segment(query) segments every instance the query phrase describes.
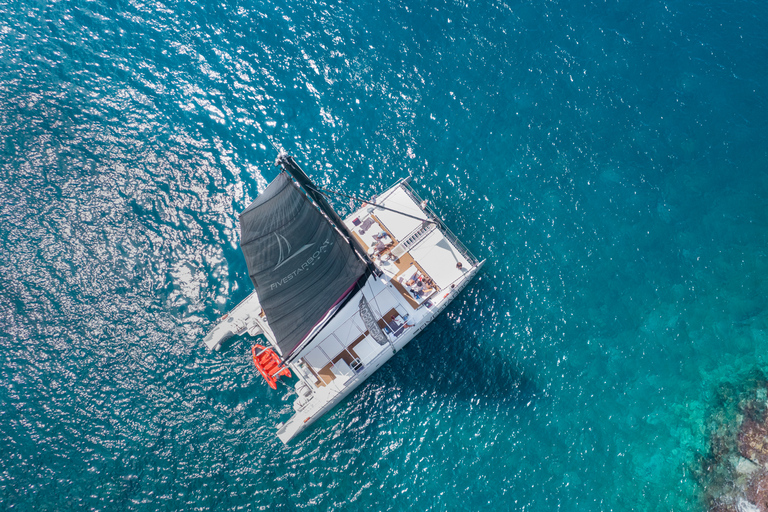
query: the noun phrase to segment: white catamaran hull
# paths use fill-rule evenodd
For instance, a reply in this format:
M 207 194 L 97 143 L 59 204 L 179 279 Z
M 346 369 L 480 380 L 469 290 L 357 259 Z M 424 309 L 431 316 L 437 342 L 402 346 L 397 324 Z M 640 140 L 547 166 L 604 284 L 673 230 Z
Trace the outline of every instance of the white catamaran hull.
M 218 350 L 225 339 L 246 333 L 267 338 L 267 347 L 257 343 L 252 350 L 255 367 L 274 390 L 280 377 L 297 377 L 293 416 L 278 426 L 278 436 L 285 444 L 332 409 L 423 330 L 455 298 L 485 263 L 477 260 L 445 226 L 404 179 L 342 221 L 292 158 L 281 154 L 277 162 L 284 170 L 241 215 L 241 247 L 256 290 L 215 325 L 203 341 L 210 350 Z

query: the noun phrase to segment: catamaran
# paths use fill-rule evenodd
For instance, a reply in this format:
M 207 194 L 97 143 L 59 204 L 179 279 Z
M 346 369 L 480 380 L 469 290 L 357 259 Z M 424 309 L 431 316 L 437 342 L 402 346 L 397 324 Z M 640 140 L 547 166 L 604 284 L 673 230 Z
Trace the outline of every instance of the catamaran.
M 483 265 L 461 243 L 410 186 L 406 177 L 343 219 L 326 202 L 329 193 L 315 186 L 291 156 L 281 151 L 275 164 L 283 170 L 240 215 L 241 247 L 255 291 L 216 323 L 203 341 L 210 350 L 218 350 L 225 339 L 237 335 L 263 336 L 267 344 L 255 344 L 251 350 L 254 364 L 269 386 L 276 390 L 278 379 L 298 377 L 291 393 L 295 393 L 293 416 L 277 426 L 277 438 L 287 443 L 334 407 L 416 336 L 457 296 Z

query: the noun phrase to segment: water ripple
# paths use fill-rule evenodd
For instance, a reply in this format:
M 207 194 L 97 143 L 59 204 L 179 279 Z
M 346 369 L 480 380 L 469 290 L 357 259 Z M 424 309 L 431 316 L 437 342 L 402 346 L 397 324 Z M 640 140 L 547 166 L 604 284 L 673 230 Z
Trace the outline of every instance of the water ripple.
M 766 116 L 764 6 L 749 4 L 504 3 L 338 4 L 98 1 L 0 3 L 0 348 L 0 438 L 5 448 L 0 468 L 0 499 L 15 509 L 179 510 L 184 509 L 476 509 L 486 504 L 509 510 L 697 509 L 699 488 L 691 469 L 708 449 L 707 418 L 717 414 L 716 388 L 741 385 L 753 369 L 765 368 L 766 290 L 765 137 L 762 124 Z M 239 213 L 274 176 L 272 143 L 288 148 L 322 185 L 367 196 L 407 174 L 430 204 L 486 263 L 484 271 L 422 335 L 294 444 L 284 448 L 274 437 L 274 425 L 291 413 L 291 391 L 269 392 L 248 363 L 249 340 L 236 338 L 221 352 L 208 354 L 200 341 L 213 320 L 251 292 L 237 242 Z

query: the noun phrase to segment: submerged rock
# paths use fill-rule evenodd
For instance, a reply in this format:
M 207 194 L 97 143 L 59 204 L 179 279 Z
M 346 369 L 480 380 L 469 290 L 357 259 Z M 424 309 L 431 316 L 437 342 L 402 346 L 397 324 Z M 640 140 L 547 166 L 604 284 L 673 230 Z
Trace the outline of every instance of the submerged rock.
M 764 512 L 768 512 L 768 471 L 763 470 L 753 476 L 747 488 L 746 497 L 749 503 L 755 506 L 755 511 Z
M 764 466 L 768 465 L 768 423 L 766 423 L 765 412 L 759 420 L 745 419 L 741 426 L 738 439 L 739 451 L 741 455 L 757 464 Z
M 709 508 L 709 512 L 739 512 L 735 504 L 729 502 L 721 501 L 717 501 Z
M 716 502 L 709 508 L 709 512 L 740 512 L 735 503 L 732 503 L 727 500 L 721 500 Z
M 719 426 L 715 429 L 710 442 L 710 451 L 707 457 L 702 459 L 702 481 L 709 512 L 768 512 L 768 403 L 766 403 L 766 384 L 763 380 L 749 394 L 749 398 L 739 401 L 735 421 L 729 422 L 725 421 L 722 415 L 718 416 Z
M 760 466 L 748 459 L 741 457 L 735 465 L 735 471 L 740 474 L 746 475 L 750 475 L 756 471 L 760 469 Z

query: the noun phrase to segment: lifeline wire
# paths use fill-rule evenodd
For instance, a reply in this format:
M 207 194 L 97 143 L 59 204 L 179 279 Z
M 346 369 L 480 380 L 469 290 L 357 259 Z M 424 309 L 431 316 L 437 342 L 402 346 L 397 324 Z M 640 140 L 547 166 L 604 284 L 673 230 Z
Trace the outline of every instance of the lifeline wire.
M 355 200 L 384 210 L 391 211 L 395 213 L 428 223 L 436 224 L 438 223 L 434 221 L 429 219 L 424 219 L 396 210 L 382 206 L 360 198 L 342 193 L 332 191 L 323 189 L 312 188 L 317 192 L 329 197 L 328 194 L 332 194 L 343 197 Z

